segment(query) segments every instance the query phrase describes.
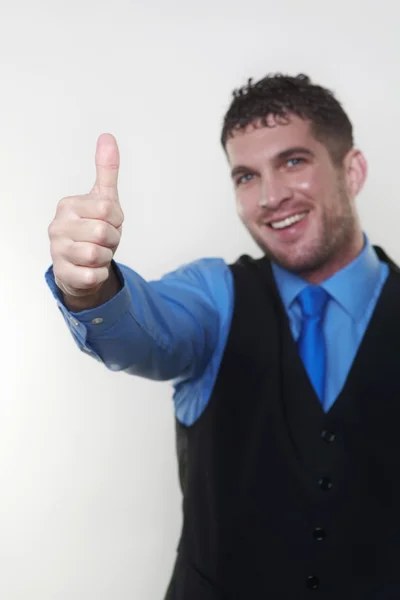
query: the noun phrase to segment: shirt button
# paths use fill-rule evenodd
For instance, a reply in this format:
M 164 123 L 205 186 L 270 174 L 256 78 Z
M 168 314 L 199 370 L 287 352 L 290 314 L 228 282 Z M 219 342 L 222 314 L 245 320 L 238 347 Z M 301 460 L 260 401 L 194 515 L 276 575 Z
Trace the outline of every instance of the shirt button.
M 323 430 L 321 433 L 321 435 L 322 439 L 328 443 L 329 443 L 333 442 L 336 438 L 336 435 L 332 432 L 328 430 Z
M 324 540 L 326 537 L 326 533 L 324 529 L 320 527 L 316 527 L 313 531 L 313 535 L 315 539 L 315 540 L 320 541 Z
M 312 576 L 308 576 L 307 579 L 306 585 L 308 589 L 317 589 L 319 586 L 319 582 L 320 584 L 318 577 L 311 575 Z
M 70 316 L 69 319 L 72 324 L 76 327 L 78 327 L 79 323 L 74 317 Z
M 323 477 L 318 480 L 318 484 L 321 490 L 325 491 L 329 491 L 332 487 L 332 481 L 327 477 Z
M 104 319 L 100 317 L 99 317 L 92 319 L 92 324 L 96 325 L 101 324 L 103 323 Z

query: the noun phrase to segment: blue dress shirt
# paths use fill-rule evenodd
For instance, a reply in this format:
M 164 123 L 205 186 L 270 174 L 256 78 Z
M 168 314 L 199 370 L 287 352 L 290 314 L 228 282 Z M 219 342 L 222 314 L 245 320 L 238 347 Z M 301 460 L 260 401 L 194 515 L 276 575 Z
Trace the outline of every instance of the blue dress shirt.
M 45 274 L 47 283 L 57 301 L 60 310 L 79 348 L 103 363 L 110 370 L 123 370 L 129 373 L 155 380 L 173 380 L 175 413 L 178 420 L 185 425 L 193 424 L 206 407 L 211 395 L 228 337 L 234 304 L 233 280 L 229 267 L 222 258 L 206 258 L 187 264 L 157 280 L 148 282 L 127 266 L 117 263 L 123 286 L 116 296 L 101 306 L 77 313 L 70 312 L 63 303 L 61 293 L 55 283 L 52 267 Z M 327 372 L 325 394 L 327 411 L 331 407 L 342 388 L 389 272 L 388 266 L 380 260 L 365 235 L 363 252 L 355 260 L 321 284 L 331 296 L 327 306 L 324 322 Z M 292 334 L 297 342 L 301 326 L 301 310 L 296 298 L 307 282 L 273 263 L 273 272 L 289 321 Z
M 323 327 L 326 346 L 326 384 L 324 394 L 326 404 L 325 409 L 329 410 L 342 389 L 380 294 L 389 272 L 388 265 L 380 261 L 365 235 L 364 249 L 358 257 L 344 268 L 320 284 L 331 296 L 326 308 Z M 281 296 L 288 315 L 291 329 L 296 342 L 300 335 L 302 315 L 296 297 L 308 283 L 299 277 L 273 264 L 272 267 Z

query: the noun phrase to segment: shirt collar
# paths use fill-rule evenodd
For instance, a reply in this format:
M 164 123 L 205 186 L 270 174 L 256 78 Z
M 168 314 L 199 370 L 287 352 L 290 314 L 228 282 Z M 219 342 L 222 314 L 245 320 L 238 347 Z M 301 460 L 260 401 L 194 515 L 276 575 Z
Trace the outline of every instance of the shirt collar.
M 362 252 L 350 263 L 320 284 L 349 314 L 355 320 L 359 319 L 364 313 L 373 294 L 379 279 L 380 271 L 380 261 L 373 247 L 370 243 L 368 238 L 364 233 L 364 246 Z M 309 283 L 295 274 L 288 271 L 275 263 L 272 263 L 272 269 L 284 306 L 288 310 L 298 295 Z

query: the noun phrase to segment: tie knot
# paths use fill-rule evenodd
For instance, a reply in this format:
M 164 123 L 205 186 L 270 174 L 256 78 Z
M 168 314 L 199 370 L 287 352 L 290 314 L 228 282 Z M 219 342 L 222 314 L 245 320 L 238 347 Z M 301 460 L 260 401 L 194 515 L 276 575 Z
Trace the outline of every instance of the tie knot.
M 326 305 L 328 298 L 328 294 L 322 287 L 309 285 L 297 296 L 304 316 L 311 318 L 322 317 L 323 311 Z

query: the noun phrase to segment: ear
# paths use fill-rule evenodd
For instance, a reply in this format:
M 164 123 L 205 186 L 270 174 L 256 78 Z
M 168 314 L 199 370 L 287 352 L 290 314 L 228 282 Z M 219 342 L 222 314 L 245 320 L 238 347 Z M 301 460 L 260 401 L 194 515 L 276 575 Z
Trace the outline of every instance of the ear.
M 354 198 L 359 194 L 363 187 L 367 178 L 368 168 L 367 162 L 365 157 L 361 151 L 353 148 L 353 149 L 349 151 L 344 160 L 344 169 L 347 187 L 350 197 Z

